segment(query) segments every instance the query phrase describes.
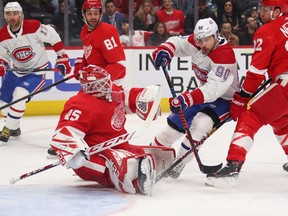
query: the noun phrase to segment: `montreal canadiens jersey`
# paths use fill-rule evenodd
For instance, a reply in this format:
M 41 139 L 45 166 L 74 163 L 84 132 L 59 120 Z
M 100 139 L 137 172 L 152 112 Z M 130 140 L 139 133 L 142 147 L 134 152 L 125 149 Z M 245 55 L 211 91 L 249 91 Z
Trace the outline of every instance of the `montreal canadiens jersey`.
M 36 20 L 23 20 L 20 30 L 17 34 L 13 34 L 7 24 L 0 31 L 0 60 L 3 60 L 10 65 L 10 60 L 12 60 L 13 67 L 18 69 L 39 68 L 45 68 L 48 64 L 48 57 L 46 52 L 44 43 L 51 44 L 56 52 L 60 55 L 64 53 L 64 47 L 58 34 L 51 26 L 42 24 Z
M 122 45 L 120 41 L 118 32 L 116 28 L 112 25 L 108 24 L 104 22 L 100 22 L 99 26 L 89 33 L 87 25 L 85 25 L 82 29 L 80 36 L 83 43 L 84 57 L 88 65 L 93 64 L 101 67 L 108 71 L 111 76 L 112 81 L 120 79 L 125 77 L 126 73 L 125 60 L 125 54 Z
M 231 100 L 235 91 L 239 89 L 239 79 L 238 75 L 236 58 L 232 48 L 225 39 L 221 39 L 217 48 L 216 48 L 207 55 L 202 54 L 200 47 L 195 44 L 194 38 L 194 34 L 190 34 L 192 35 L 181 37 L 170 37 L 165 43 L 171 43 L 175 46 L 174 55 L 180 57 L 191 56 L 192 60 L 192 68 L 196 76 L 200 82 L 199 90 L 202 92 L 204 101 L 200 101 L 200 103 L 214 102 L 218 98 L 222 98 L 227 100 Z
M 107 100 L 103 100 L 99 99 L 92 95 L 81 92 L 76 95 L 70 98 L 65 104 L 64 109 L 60 116 L 60 120 L 56 129 L 60 129 L 65 126 L 69 126 L 75 128 L 85 134 L 84 139 L 90 147 L 91 146 L 103 142 L 121 135 L 126 133 L 126 130 L 124 129 L 124 125 L 126 121 L 124 103 L 123 101 L 112 100 L 112 102 L 108 102 Z

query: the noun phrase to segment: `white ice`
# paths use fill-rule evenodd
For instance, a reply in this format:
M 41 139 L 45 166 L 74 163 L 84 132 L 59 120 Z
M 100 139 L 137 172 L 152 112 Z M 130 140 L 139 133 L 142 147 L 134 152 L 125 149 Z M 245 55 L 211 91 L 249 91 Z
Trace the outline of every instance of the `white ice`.
M 20 138 L 12 140 L 0 146 L 0 216 L 63 215 L 71 216 L 75 215 L 94 216 L 102 215 L 117 216 L 184 216 L 188 215 L 195 216 L 277 216 L 287 215 L 288 193 L 288 173 L 282 169 L 282 164 L 287 162 L 286 156 L 276 140 L 270 127 L 265 125 L 255 136 L 255 143 L 248 155 L 237 184 L 231 188 L 212 188 L 204 185 L 206 178 L 204 174 L 200 172 L 196 162 L 192 161 L 184 170 L 179 179 L 170 181 L 164 179 L 155 185 L 152 197 L 124 194 L 112 189 L 103 188 L 93 182 L 87 182 L 83 181 L 73 174 L 72 170 L 58 166 L 46 171 L 21 180 L 14 185 L 10 185 L 9 181 L 11 177 L 16 177 L 56 161 L 46 159 L 46 152 L 49 147 L 49 141 L 58 120 L 58 116 L 37 116 L 35 117 L 24 117 L 21 121 L 22 134 Z M 215 165 L 225 161 L 230 140 L 235 126 L 235 122 L 229 122 L 221 128 L 206 141 L 200 152 L 200 157 L 205 165 Z M 160 118 L 156 120 L 142 137 L 133 140 L 133 144 L 149 144 L 155 134 L 165 125 L 167 113 Z M 132 131 L 142 123 L 135 115 L 129 115 L 126 129 Z M 174 147 L 178 149 L 178 142 Z

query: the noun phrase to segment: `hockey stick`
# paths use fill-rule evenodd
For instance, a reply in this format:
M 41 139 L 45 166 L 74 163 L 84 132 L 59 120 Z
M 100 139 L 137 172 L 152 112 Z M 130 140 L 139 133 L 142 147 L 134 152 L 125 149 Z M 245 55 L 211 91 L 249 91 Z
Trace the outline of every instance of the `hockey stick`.
M 60 69 L 58 68 L 44 68 L 42 69 L 38 68 L 34 69 L 36 68 L 25 69 L 21 69 L 9 68 L 11 69 L 6 69 L 7 71 L 11 71 L 20 72 L 27 73 L 36 72 L 47 71 L 60 72 Z
M 193 149 L 191 147 L 188 151 L 177 160 L 168 168 L 165 171 L 155 178 L 155 183 L 157 183 L 159 181 L 164 177 L 166 177 L 169 172 L 170 172 L 179 164 L 191 153 L 193 152 Z M 208 132 L 205 137 L 204 137 L 200 140 L 199 145 L 203 144 L 207 139 L 208 138 L 230 119 L 230 114 L 229 114 L 219 123 Z
M 202 163 L 198 153 L 197 149 L 195 145 L 190 131 L 186 120 L 182 110 L 180 106 L 178 109 L 178 113 L 181 119 L 182 124 L 185 130 L 189 141 L 193 151 L 200 170 L 201 171 L 206 174 L 214 173 L 219 170 L 222 166 L 222 163 L 214 166 L 209 166 L 205 165 Z M 164 62 L 163 61 L 162 67 L 165 77 L 173 97 L 174 98 L 178 97 L 177 96 L 173 86 L 171 82 L 169 74 L 167 70 Z
M 18 181 L 22 179 L 26 178 L 39 173 L 47 170 L 57 166 L 60 165 L 60 161 L 56 161 L 58 162 L 53 163 L 37 169 L 30 172 L 24 174 L 18 177 L 12 177 L 9 182 L 11 183 L 9 184 L 14 184 Z
M 72 74 L 67 76 L 66 76 L 61 80 L 54 83 L 50 85 L 40 89 L 40 90 L 34 92 L 23 97 L 9 103 L 4 105 L 1 108 L 0 106 L 0 110 L 1 110 L 21 101 L 33 96 L 39 93 L 51 88 L 52 87 L 64 82 L 74 77 L 76 75 Z
M 154 117 L 157 112 L 158 108 L 159 105 L 161 100 L 160 93 L 157 94 L 155 98 L 154 102 L 148 115 L 146 119 L 142 125 L 138 130 L 124 134 L 119 136 L 103 142 L 90 147 L 88 151 L 89 155 L 92 155 L 108 149 L 121 144 L 127 142 L 133 138 L 135 138 L 143 134 L 143 133 L 149 126 L 153 120 Z M 18 181 L 23 179 L 29 177 L 57 166 L 61 164 L 58 160 L 57 162 L 53 163 L 24 174 L 18 177 L 12 177 L 10 180 L 10 184 L 14 184 Z
M 192 149 L 191 149 L 188 151 L 183 155 L 168 168 L 165 171 L 155 178 L 155 183 L 156 183 L 162 179 L 164 177 L 166 177 L 169 172 L 170 172 L 187 157 L 192 151 Z M 200 145 L 204 143 L 204 141 L 208 138 L 225 123 L 226 123 L 228 119 L 229 121 L 230 115 L 228 115 L 217 125 L 211 129 L 204 138 L 200 141 Z M 261 91 L 273 80 L 269 79 L 263 83 L 254 93 L 250 96 L 251 100 Z

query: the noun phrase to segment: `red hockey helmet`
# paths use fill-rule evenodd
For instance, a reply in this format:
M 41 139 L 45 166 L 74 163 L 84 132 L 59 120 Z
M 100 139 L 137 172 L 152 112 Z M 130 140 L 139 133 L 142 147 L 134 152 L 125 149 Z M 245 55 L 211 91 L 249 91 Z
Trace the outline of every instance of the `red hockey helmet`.
M 281 12 L 283 13 L 287 13 L 288 11 L 288 0 L 260 0 L 260 5 L 263 6 L 277 7 L 277 6 L 281 8 Z
M 100 97 L 110 95 L 112 86 L 112 82 L 110 76 L 110 74 L 104 69 L 98 66 L 94 65 L 88 65 L 88 66 L 79 71 L 80 75 L 79 80 L 85 94 L 95 94 L 96 97 Z
M 86 12 L 84 11 L 88 9 L 93 9 L 98 10 L 101 14 L 102 12 L 102 5 L 100 1 L 98 0 L 85 0 L 85 1 L 82 6 L 82 13 Z

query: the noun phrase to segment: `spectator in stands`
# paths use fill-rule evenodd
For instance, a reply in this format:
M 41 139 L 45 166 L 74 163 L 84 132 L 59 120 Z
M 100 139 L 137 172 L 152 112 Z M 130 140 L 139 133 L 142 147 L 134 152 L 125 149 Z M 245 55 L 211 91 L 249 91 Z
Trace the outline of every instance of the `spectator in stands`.
M 253 7 L 248 9 L 243 13 L 244 17 L 244 21 L 245 23 L 245 18 L 248 17 L 253 17 L 256 21 L 257 25 L 257 29 L 263 24 L 259 13 L 258 10 L 259 9 L 255 6 Z
M 239 39 L 237 35 L 236 37 L 236 35 L 232 33 L 232 26 L 230 22 L 228 21 L 224 21 L 221 26 L 220 31 L 220 36 L 226 39 L 229 44 L 233 46 L 239 46 Z
M 162 0 L 153 0 L 153 1 L 151 0 L 153 5 L 153 9 L 155 14 L 161 9 L 162 5 Z M 140 4 L 141 6 L 143 0 L 136 0 L 136 11 L 138 11 L 140 7 Z
M 158 11 L 157 15 L 158 19 L 158 21 L 163 22 L 165 23 L 167 31 L 168 32 L 173 36 L 177 36 L 185 34 L 184 33 L 184 15 L 182 11 L 173 8 L 173 1 L 171 0 L 163 0 L 163 5 L 162 3 L 163 9 L 159 11 Z
M 187 14 L 192 8 L 193 10 L 194 4 L 194 0 L 173 0 L 173 5 L 175 9 L 181 10 L 184 14 L 185 18 Z
M 102 18 L 102 21 L 113 25 L 117 28 L 119 35 L 122 35 L 123 33 L 122 28 L 122 24 L 121 22 L 127 17 L 122 13 L 116 12 L 116 5 L 114 1 L 115 0 L 107 0 L 105 3 L 105 13 Z
M 155 15 L 153 5 L 151 0 L 143 0 L 141 5 L 140 5 L 139 9 L 136 13 L 133 22 L 133 26 L 134 30 L 138 30 L 153 31 L 154 29 L 154 27 L 157 21 L 157 16 Z
M 64 25 L 64 20 L 65 4 L 64 0 L 59 0 L 59 12 L 54 15 L 50 21 L 50 25 L 51 23 L 56 29 L 62 40 L 64 40 L 64 34 L 65 30 Z M 82 27 L 79 21 L 78 17 L 69 11 L 69 39 L 80 39 L 80 32 Z M 68 0 L 68 4 L 70 3 Z
M 152 33 L 153 32 L 149 32 L 140 30 L 132 30 L 131 34 L 132 36 L 132 41 L 130 41 L 129 30 L 129 21 L 126 19 L 125 18 L 122 22 L 122 29 L 123 33 L 120 37 L 120 40 L 123 46 L 145 46 L 147 43 L 149 39 L 149 37 Z
M 148 41 L 147 46 L 156 46 L 160 45 L 160 44 L 165 42 L 171 35 L 166 31 L 166 27 L 164 23 L 162 22 L 157 22 L 154 29 L 154 33 L 151 34 Z
M 238 10 L 238 3 L 232 0 L 226 0 L 222 8 L 218 10 L 218 12 L 217 16 L 220 26 L 226 21 L 230 22 L 232 26 L 232 29 L 233 33 L 239 31 L 243 29 L 239 26 L 241 18 L 242 13 Z
M 199 0 L 198 3 L 198 13 L 199 19 L 202 19 L 210 17 L 211 18 L 218 24 L 218 20 L 215 14 L 210 9 L 208 4 L 208 0 Z M 193 33 L 194 29 L 194 27 L 197 21 L 195 23 L 194 20 L 194 8 L 192 8 L 188 13 L 184 21 L 184 29 L 185 35 L 188 35 Z
M 253 41 L 254 33 L 256 32 L 257 28 L 257 21 L 252 17 L 246 17 L 244 25 L 244 30 L 238 33 L 239 41 L 240 45 L 253 45 Z

